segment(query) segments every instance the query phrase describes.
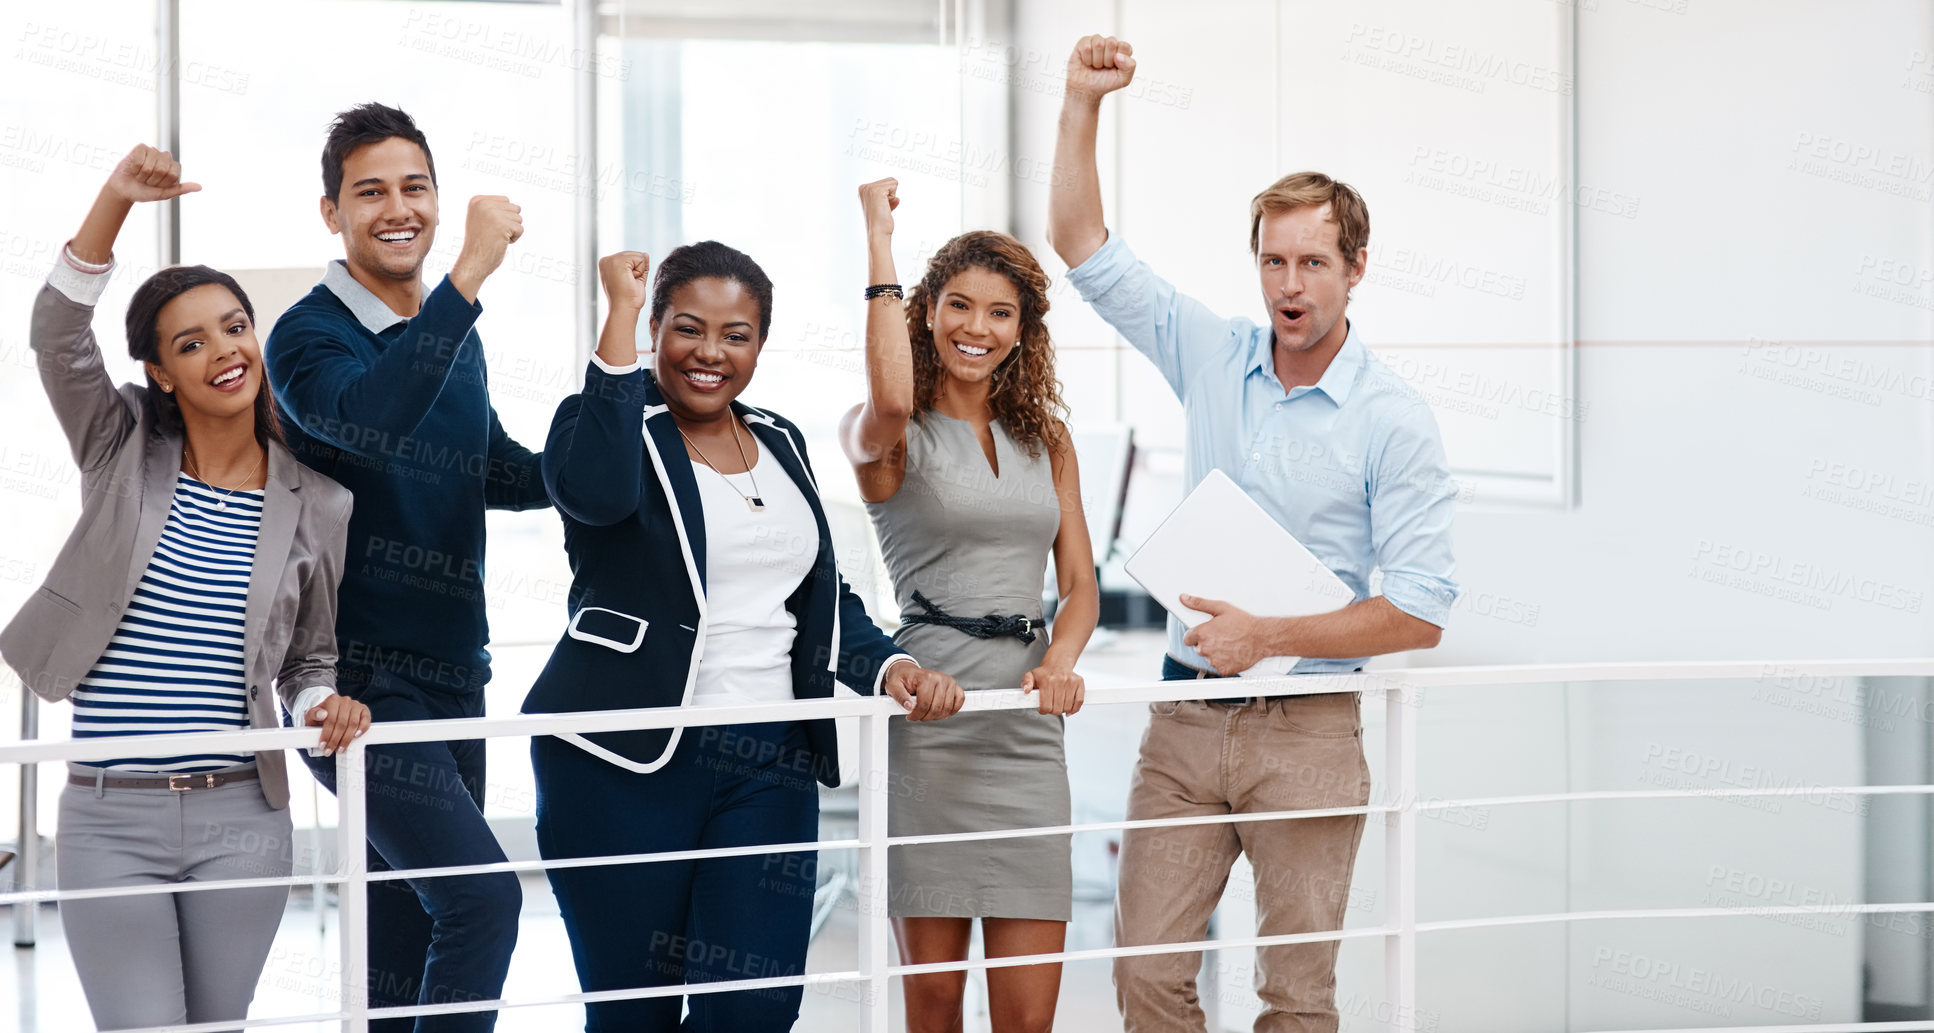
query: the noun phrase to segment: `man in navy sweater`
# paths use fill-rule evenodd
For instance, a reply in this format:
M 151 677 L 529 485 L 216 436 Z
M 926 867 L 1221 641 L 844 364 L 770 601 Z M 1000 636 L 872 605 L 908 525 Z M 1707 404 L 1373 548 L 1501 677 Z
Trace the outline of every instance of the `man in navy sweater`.
M 548 506 L 538 456 L 508 437 L 489 402 L 482 346 L 475 331 L 479 290 L 523 231 L 518 207 L 501 196 L 475 196 L 469 203 L 462 249 L 448 277 L 426 290 L 421 271 L 439 223 L 435 168 L 424 136 L 406 113 L 372 102 L 341 113 L 331 127 L 323 156 L 322 220 L 343 238 L 346 260 L 331 263 L 321 283 L 280 317 L 266 346 L 268 375 L 291 448 L 304 463 L 338 480 L 355 494 L 338 616 L 339 690 L 368 705 L 376 722 L 481 716 L 489 668 L 483 577 L 486 508 L 526 509 Z M 502 873 L 370 884 L 368 985 L 371 1007 L 498 999 L 516 937 L 522 895 L 515 875 Z M 484 740 L 371 746 L 365 787 L 371 870 L 494 863 L 506 857 L 483 819 Z M 490 1030 L 495 1011 L 372 1022 L 381 1033 Z M 318 778 L 334 792 L 334 758 L 309 761 Z

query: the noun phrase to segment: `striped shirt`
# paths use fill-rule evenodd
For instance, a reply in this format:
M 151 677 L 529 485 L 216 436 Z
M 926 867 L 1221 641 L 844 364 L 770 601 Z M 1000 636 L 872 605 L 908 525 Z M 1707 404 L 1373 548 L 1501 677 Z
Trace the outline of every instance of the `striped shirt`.
M 106 650 L 73 693 L 73 738 L 164 733 L 232 730 L 248 726 L 244 633 L 247 590 L 261 522 L 262 491 L 220 491 L 181 473 L 160 540 Z M 168 756 L 124 758 L 92 764 L 112 770 L 147 772 L 188 772 L 217 770 L 251 761 L 252 753 L 189 753 Z

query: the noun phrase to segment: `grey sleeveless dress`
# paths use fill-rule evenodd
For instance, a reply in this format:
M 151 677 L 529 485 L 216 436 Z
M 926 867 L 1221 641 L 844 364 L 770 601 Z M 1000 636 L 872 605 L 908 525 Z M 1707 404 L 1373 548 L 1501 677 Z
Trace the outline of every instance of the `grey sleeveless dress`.
M 1048 451 L 1032 460 L 997 420 L 992 426 L 1000 470 L 992 470 L 972 425 L 934 412 L 908 423 L 905 480 L 891 500 L 867 504 L 903 617 L 925 612 L 912 599 L 916 590 L 949 614 L 961 617 L 1019 614 L 1037 620 L 1033 644 L 1008 636 L 983 640 L 948 627 L 904 624 L 894 640 L 924 666 L 952 674 L 965 689 L 1018 688 L 1024 674 L 1040 664 L 1049 642 L 1040 625 L 1043 580 L 1060 522 Z M 1069 824 L 1071 812 L 1061 717 L 1026 711 L 965 712 L 938 722 L 891 721 L 889 835 L 919 835 Z M 1070 839 L 1066 834 L 890 848 L 890 915 L 897 917 L 1023 918 L 1070 921 L 1072 885 Z

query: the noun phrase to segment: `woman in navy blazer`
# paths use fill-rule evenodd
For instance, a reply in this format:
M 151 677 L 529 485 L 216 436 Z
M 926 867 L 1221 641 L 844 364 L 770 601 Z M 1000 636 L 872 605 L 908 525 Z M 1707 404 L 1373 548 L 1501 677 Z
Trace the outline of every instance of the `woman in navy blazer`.
M 635 251 L 606 257 L 599 270 L 612 307 L 582 391 L 559 405 L 544 452 L 544 480 L 562 516 L 574 577 L 568 627 L 522 709 L 540 713 L 829 698 L 838 680 L 863 693 L 887 692 L 917 720 L 938 720 L 958 710 L 965 696 L 950 676 L 922 669 L 875 627 L 839 573 L 802 435 L 790 421 L 736 401 L 752 376 L 770 324 L 771 282 L 748 255 L 710 241 L 673 250 L 658 271 L 651 293 L 652 372 L 642 369 L 635 343 L 650 260 Z M 534 738 L 539 851 L 549 859 L 805 842 L 817 839 L 817 782 L 836 786 L 839 768 L 831 719 Z M 585 992 L 792 975 L 804 972 L 814 883 L 813 851 L 549 870 Z M 802 987 L 692 995 L 685 1030 L 784 1030 L 797 1018 Z M 589 1004 L 587 1031 L 681 1029 L 680 996 Z

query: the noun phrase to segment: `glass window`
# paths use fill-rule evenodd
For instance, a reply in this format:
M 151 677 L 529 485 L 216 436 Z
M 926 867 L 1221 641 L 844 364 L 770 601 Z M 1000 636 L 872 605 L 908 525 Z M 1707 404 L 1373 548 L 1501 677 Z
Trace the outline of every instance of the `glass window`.
M 54 5 L 12 5 L 0 18 L 6 60 L 0 71 L 0 192 L 11 200 L 0 219 L 0 511 L 6 515 L 0 542 L 0 613 L 10 618 L 40 583 L 80 512 L 80 477 L 38 378 L 27 336 L 33 302 L 66 241 L 71 238 L 113 166 L 137 143 L 152 142 L 156 133 L 154 3 L 141 0 L 103 0 L 83 14 Z M 156 269 L 160 207 L 148 206 L 133 212 L 116 245 L 116 274 L 97 308 L 96 329 L 109 371 L 117 380 L 138 381 L 140 368 L 127 357 L 123 319 L 132 289 Z M 0 728 L 15 735 L 23 688 L 8 671 L 0 682 Z M 12 772 L 0 777 L 0 837 L 10 841 L 18 820 Z M 45 765 L 41 782 L 41 829 L 52 832 L 60 766 Z M 40 736 L 66 738 L 71 710 L 61 706 L 40 708 Z

